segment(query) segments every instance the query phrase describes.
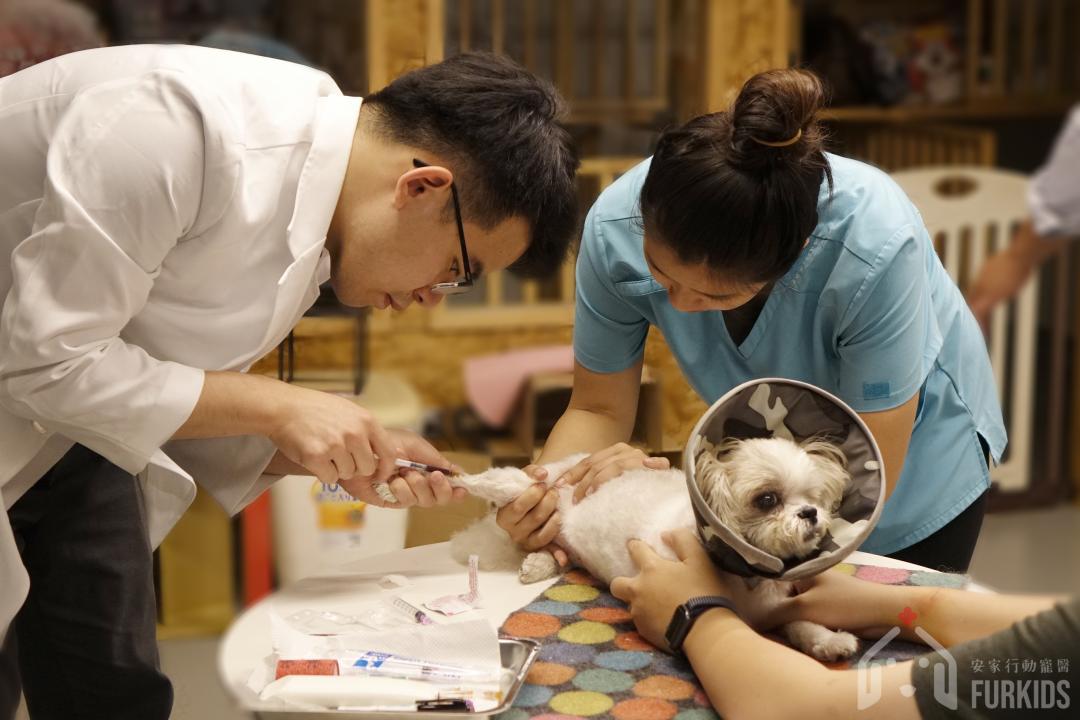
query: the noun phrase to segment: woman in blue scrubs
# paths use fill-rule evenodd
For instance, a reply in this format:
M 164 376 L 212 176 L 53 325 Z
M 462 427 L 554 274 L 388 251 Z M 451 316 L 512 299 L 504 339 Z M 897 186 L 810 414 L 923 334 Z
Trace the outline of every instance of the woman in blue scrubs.
M 777 376 L 813 383 L 840 397 L 860 414 L 879 442 L 886 466 L 888 501 L 878 525 L 862 549 L 937 568 L 965 571 L 981 525 L 989 482 L 988 461 L 999 458 L 1007 443 L 986 348 L 976 321 L 941 264 L 918 211 L 888 176 L 870 165 L 823 152 L 823 136 L 814 117 L 824 98 L 819 79 L 804 70 L 773 70 L 750 78 L 730 110 L 697 118 L 661 136 L 655 155 L 627 173 L 601 195 L 587 218 L 577 262 L 577 300 L 574 339 L 576 366 L 572 401 L 543 449 L 542 463 L 582 451 L 594 453 L 559 480 L 578 484 L 577 496 L 631 467 L 664 465 L 627 446 L 636 411 L 645 341 L 650 326 L 658 326 L 692 386 L 708 404 L 747 379 Z M 548 544 L 559 528 L 552 495 L 538 486 L 501 511 L 498 522 L 529 549 Z

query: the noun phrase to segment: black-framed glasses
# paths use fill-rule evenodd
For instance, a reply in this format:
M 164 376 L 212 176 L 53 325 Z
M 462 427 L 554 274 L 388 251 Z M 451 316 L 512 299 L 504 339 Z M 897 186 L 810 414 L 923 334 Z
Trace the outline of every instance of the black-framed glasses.
M 464 230 L 456 184 L 452 182 L 450 187 L 459 238 L 463 271 L 464 275 L 463 279 L 449 282 L 436 283 L 430 286 L 430 291 L 437 294 L 446 295 L 453 295 L 466 293 L 474 287 L 474 281 L 466 246 Z M 428 164 L 418 159 L 413 159 L 413 165 L 417 168 L 428 167 Z

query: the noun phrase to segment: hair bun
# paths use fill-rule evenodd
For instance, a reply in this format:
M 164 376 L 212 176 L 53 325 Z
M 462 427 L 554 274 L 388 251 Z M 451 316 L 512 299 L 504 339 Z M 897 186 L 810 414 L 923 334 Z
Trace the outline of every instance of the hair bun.
M 815 116 L 825 101 L 825 92 L 821 80 L 812 72 L 800 69 L 776 69 L 760 73 L 747 80 L 730 110 L 731 128 L 732 164 L 745 170 L 769 168 L 781 160 L 803 157 L 807 154 L 822 151 L 823 137 Z

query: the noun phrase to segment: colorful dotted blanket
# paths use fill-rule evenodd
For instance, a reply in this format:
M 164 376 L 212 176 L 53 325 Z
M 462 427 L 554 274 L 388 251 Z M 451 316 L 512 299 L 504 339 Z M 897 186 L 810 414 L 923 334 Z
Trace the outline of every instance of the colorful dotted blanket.
M 717 719 L 688 662 L 681 656 L 673 657 L 656 649 L 637 634 L 625 606 L 585 572 L 572 571 L 528 605 L 510 616 L 500 631 L 507 635 L 536 639 L 544 644 L 511 709 L 498 716 L 496 720 L 570 720 L 574 717 L 611 718 L 618 720 L 713 720 Z M 968 581 L 965 576 L 842 563 L 836 568 L 867 580 L 889 584 L 961 587 Z M 911 658 L 927 651 L 924 646 L 895 640 L 875 657 L 875 662 Z M 857 658 L 871 645 L 864 641 Z M 841 662 L 833 667 L 848 667 L 850 662 Z

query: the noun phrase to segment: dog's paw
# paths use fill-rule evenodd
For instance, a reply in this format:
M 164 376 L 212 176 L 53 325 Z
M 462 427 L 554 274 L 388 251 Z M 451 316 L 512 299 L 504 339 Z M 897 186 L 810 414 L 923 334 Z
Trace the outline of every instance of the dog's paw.
M 521 564 L 519 571 L 519 579 L 524 584 L 529 584 L 550 578 L 559 574 L 560 569 L 555 559 L 550 552 L 531 552 Z
M 834 662 L 848 658 L 854 655 L 858 648 L 858 639 L 849 632 L 833 632 L 826 635 L 824 633 L 811 645 L 809 655 L 822 662 Z

